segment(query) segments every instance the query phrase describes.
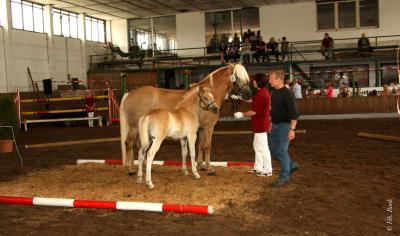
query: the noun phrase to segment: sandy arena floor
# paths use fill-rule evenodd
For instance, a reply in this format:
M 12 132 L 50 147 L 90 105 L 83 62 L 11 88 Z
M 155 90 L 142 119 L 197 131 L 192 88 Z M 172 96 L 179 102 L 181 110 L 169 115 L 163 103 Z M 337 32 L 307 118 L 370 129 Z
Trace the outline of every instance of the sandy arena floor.
M 120 159 L 119 143 L 96 144 L 22 150 L 25 166 L 21 171 L 16 154 L 0 154 L 0 195 L 56 197 L 99 200 L 116 200 L 179 203 L 214 205 L 215 215 L 207 216 L 170 213 L 166 214 L 142 212 L 22 206 L 0 204 L 0 235 L 72 235 L 137 235 L 207 235 L 387 235 L 388 200 L 392 200 L 393 216 L 392 223 L 393 235 L 399 234 L 400 230 L 400 161 L 400 143 L 359 138 L 355 135 L 358 131 L 400 136 L 400 121 L 396 119 L 378 119 L 372 120 L 307 121 L 300 121 L 298 129 L 307 129 L 307 134 L 297 136 L 290 149 L 291 156 L 300 164 L 300 170 L 293 175 L 290 185 L 280 189 L 271 188 L 269 184 L 274 180 L 279 169 L 278 163 L 273 160 L 274 176 L 269 178 L 260 178 L 246 173 L 249 167 L 216 168 L 217 177 L 207 176 L 206 172 L 200 172 L 201 180 L 195 180 L 191 174 L 184 176 L 178 167 L 153 166 L 153 182 L 156 188 L 150 191 L 142 184 L 136 184 L 136 177 L 128 176 L 125 167 L 96 164 L 75 165 L 76 159 Z M 55 127 L 31 127 L 28 133 L 21 133 L 18 139 L 20 147 L 27 144 L 96 138 L 118 137 L 119 127 L 88 128 L 83 126 L 75 127 Z M 212 161 L 253 161 L 252 135 L 237 136 L 213 136 Z M 166 141 L 155 159 L 162 160 L 181 160 L 179 142 Z M 249 122 L 224 122 L 217 125 L 216 130 L 250 130 Z

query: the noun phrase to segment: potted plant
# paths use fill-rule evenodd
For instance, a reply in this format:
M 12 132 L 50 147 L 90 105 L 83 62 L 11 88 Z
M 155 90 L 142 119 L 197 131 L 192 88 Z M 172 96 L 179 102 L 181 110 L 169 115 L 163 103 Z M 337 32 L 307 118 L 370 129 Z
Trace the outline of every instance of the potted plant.
M 11 126 L 13 130 L 15 135 L 17 134 L 19 130 L 18 121 L 15 104 L 11 98 L 7 96 L 0 96 L 0 126 Z M 0 153 L 11 152 L 12 152 L 13 148 L 13 141 L 14 143 L 13 134 L 11 128 L 7 127 L 0 127 Z

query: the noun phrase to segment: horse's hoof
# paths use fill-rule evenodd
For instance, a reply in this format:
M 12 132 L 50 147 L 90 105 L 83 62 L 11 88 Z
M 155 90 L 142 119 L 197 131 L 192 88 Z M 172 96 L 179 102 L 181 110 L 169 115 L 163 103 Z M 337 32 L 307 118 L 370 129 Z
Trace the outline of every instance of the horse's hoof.
M 129 172 L 128 174 L 129 176 L 133 176 L 137 174 L 136 173 L 134 170 L 133 172 Z
M 142 179 L 140 178 L 138 178 L 136 182 L 139 184 L 143 183 L 142 182 Z
M 216 176 L 217 175 L 215 171 L 210 171 L 208 174 L 208 176 Z
M 196 179 L 200 179 L 200 175 L 197 173 L 195 174 L 194 175 L 195 180 Z
M 183 174 L 187 176 L 188 175 L 189 175 L 188 171 L 186 169 L 185 171 L 184 169 Z

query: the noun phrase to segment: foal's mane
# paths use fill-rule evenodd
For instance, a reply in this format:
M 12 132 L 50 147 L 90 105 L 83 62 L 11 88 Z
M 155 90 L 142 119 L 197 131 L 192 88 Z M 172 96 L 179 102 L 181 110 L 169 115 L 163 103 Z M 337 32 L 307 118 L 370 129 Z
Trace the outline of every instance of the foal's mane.
M 193 95 L 197 94 L 199 91 L 199 86 L 197 83 L 196 86 L 191 86 L 191 88 L 184 93 L 180 101 L 175 105 L 174 109 L 182 108 L 185 103 L 186 102 L 193 97 Z

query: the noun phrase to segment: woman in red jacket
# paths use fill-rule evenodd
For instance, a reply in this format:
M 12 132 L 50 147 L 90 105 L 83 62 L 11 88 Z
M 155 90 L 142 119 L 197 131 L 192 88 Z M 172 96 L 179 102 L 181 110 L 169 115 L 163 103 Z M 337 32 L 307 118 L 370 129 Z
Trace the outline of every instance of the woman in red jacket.
M 268 145 L 268 140 L 267 131 L 269 130 L 270 122 L 269 118 L 270 104 L 270 95 L 266 87 L 266 75 L 261 73 L 257 73 L 253 82 L 254 87 L 258 90 L 256 94 L 251 101 L 251 109 L 245 112 L 237 112 L 234 114 L 235 118 L 241 118 L 245 116 L 251 117 L 252 121 L 252 130 L 254 134 L 253 146 L 255 154 L 255 163 L 253 168 L 248 172 L 256 174 L 261 177 L 267 177 L 272 176 L 271 154 Z

